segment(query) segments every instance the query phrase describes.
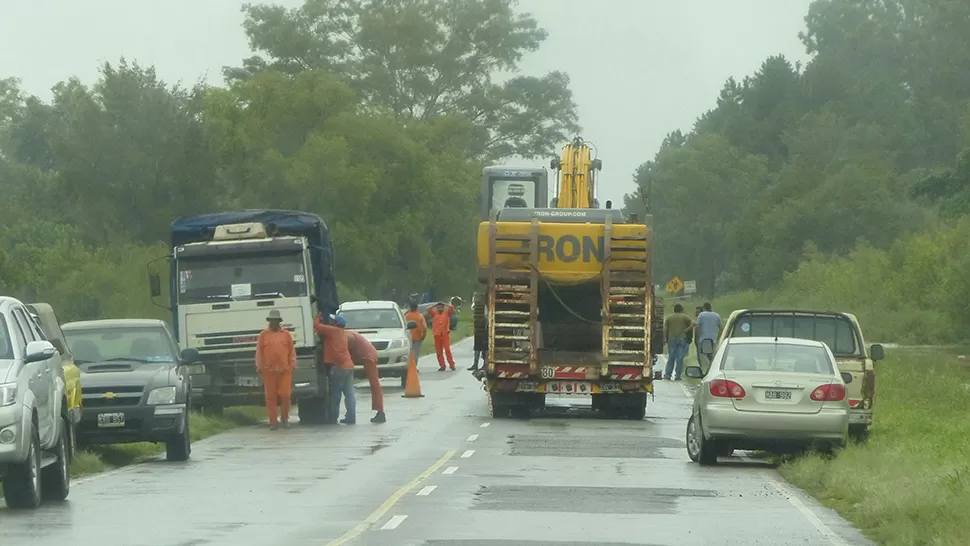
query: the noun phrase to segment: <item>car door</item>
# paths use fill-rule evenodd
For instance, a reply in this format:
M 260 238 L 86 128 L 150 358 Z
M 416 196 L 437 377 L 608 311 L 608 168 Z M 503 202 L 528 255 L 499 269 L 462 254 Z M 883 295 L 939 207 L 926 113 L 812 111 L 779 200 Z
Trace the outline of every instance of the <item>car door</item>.
M 50 445 L 52 437 L 54 433 L 52 401 L 54 388 L 54 375 L 51 368 L 52 364 L 56 359 L 50 359 L 31 363 L 31 389 L 36 400 L 39 425 L 39 437 L 42 445 Z M 26 345 L 33 341 L 41 341 L 30 327 L 31 322 L 23 308 L 13 307 L 12 312 L 15 328 L 18 332 L 18 336 L 24 340 L 24 357 L 26 357 Z

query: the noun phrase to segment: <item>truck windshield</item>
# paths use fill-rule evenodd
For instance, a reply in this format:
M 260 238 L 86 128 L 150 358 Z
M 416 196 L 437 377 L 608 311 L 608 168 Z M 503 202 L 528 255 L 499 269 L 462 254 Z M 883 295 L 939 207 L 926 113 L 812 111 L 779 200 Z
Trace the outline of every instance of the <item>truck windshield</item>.
M 164 329 L 157 327 L 122 327 L 66 330 L 64 334 L 69 347 L 74 356 L 76 364 L 80 365 L 90 363 L 112 361 L 130 361 L 144 363 L 171 363 L 176 361 L 177 357 L 168 334 Z
M 514 179 L 492 179 L 491 184 L 491 211 L 500 210 L 504 208 L 535 208 L 535 202 L 536 184 L 534 180 Z
M 350 310 L 340 311 L 338 314 L 344 318 L 346 322 L 346 328 L 355 330 L 378 329 L 404 328 L 404 324 L 398 312 L 392 309 L 374 309 L 372 310 Z
M 275 253 L 271 255 L 256 255 L 225 257 L 210 257 L 202 256 L 178 259 L 179 283 L 179 303 L 186 304 L 266 298 L 299 297 L 308 295 L 308 281 L 305 273 L 303 255 L 299 253 L 285 254 Z
M 781 314 L 753 314 L 739 316 L 731 332 L 731 337 L 746 337 L 759 336 L 772 337 L 777 336 L 819 341 L 826 343 L 835 356 L 856 356 L 861 352 L 853 324 L 844 317 L 836 315 L 803 315 Z

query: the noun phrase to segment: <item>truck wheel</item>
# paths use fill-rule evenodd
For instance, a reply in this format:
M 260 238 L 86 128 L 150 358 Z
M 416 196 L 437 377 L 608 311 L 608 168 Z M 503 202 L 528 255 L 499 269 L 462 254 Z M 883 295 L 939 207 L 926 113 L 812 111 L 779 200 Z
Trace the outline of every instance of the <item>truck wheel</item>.
M 638 393 L 634 395 L 629 395 L 634 401 L 633 405 L 625 407 L 627 419 L 639 421 L 644 419 L 646 415 L 646 410 L 647 398 L 645 393 Z
M 8 471 L 3 481 L 3 488 L 7 506 L 14 509 L 30 509 L 39 507 L 42 499 L 41 492 L 41 452 L 38 432 L 34 423 L 31 433 L 31 439 L 28 449 L 28 454 L 26 462 L 8 465 Z
M 224 405 L 220 399 L 216 397 L 205 397 L 203 400 L 203 412 L 209 414 L 220 416 L 224 414 Z
M 298 415 L 301 424 L 318 425 L 327 423 L 327 414 L 326 399 L 319 397 L 299 399 L 298 406 Z
M 491 414 L 493 418 L 505 418 L 509 416 L 510 410 L 510 406 L 501 404 L 492 404 L 491 410 Z
M 166 442 L 166 457 L 168 461 L 181 462 L 189 460 L 191 452 L 190 420 L 187 412 L 184 418 L 185 419 L 183 432 L 179 435 Z
M 865 425 L 850 425 L 848 432 L 849 438 L 858 442 L 864 442 L 868 439 L 869 435 L 869 427 Z
M 62 418 L 62 425 L 57 444 L 55 448 L 56 462 L 41 470 L 42 497 L 46 500 L 61 501 L 66 500 L 70 492 L 70 446 L 70 432 L 71 424 L 67 418 Z

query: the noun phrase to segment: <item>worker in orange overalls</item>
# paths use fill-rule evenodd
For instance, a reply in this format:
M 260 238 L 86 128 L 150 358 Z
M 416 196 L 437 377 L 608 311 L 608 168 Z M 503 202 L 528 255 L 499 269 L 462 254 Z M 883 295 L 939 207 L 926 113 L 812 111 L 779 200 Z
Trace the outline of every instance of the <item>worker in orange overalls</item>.
M 421 346 L 427 335 L 427 323 L 422 313 L 419 312 L 417 303 L 412 301 L 409 307 L 409 312 L 405 314 L 405 318 L 406 322 L 414 321 L 418 326 L 410 331 L 412 343 L 411 344 L 411 353 L 416 363 L 419 358 Z
M 277 430 L 280 419 L 284 428 L 289 428 L 288 420 L 291 405 L 292 373 L 296 368 L 296 356 L 294 343 L 290 333 L 281 327 L 282 319 L 279 310 L 271 310 L 267 317 L 268 327 L 261 332 L 257 338 L 256 357 L 257 372 L 261 375 L 265 394 L 265 402 L 271 430 Z M 278 421 L 277 410 L 277 399 L 280 404 L 280 416 Z
M 444 303 L 439 301 L 433 308 L 429 309 L 429 313 L 432 318 L 432 330 L 437 358 L 439 365 L 439 371 L 446 371 L 444 353 L 447 357 L 447 361 L 450 366 L 451 371 L 455 371 L 455 363 L 451 352 L 450 341 L 450 319 L 455 310 L 454 305 L 450 305 L 446 308 Z
M 336 424 L 342 394 L 344 396 L 346 413 L 345 418 L 339 422 L 348 425 L 356 424 L 356 402 L 354 390 L 354 365 L 349 351 L 347 335 L 343 328 L 346 320 L 341 316 L 330 315 L 328 324 L 324 324 L 321 313 L 314 319 L 314 329 L 324 343 L 324 363 L 333 366 L 330 381 L 331 411 L 328 423 Z
M 372 409 L 378 413 L 371 419 L 371 423 L 386 423 L 386 417 L 384 412 L 383 393 L 379 380 L 379 375 L 377 366 L 378 356 L 376 349 L 366 337 L 353 330 L 346 330 L 348 338 L 348 347 L 355 365 L 362 365 L 367 376 L 371 389 Z

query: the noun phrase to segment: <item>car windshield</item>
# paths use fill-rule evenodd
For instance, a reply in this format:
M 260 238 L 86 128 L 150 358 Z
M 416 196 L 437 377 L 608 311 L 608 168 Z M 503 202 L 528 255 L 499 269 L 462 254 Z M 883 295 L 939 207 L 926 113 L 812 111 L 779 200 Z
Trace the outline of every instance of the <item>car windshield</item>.
M 346 328 L 359 330 L 362 329 L 380 329 L 403 328 L 404 325 L 398 312 L 392 309 L 375 309 L 373 310 L 342 310 L 338 314 L 344 318 L 346 322 Z
M 844 317 L 836 315 L 755 314 L 757 315 L 741 315 L 737 320 L 730 337 L 786 337 L 824 342 L 836 356 L 854 356 L 860 353 L 859 346 L 852 323 Z
M 0 334 L 0 359 L 10 359 L 14 358 L 14 352 L 12 346 L 11 340 L 5 319 L 2 314 L 0 317 L 0 330 L 2 330 L 2 334 Z
M 730 344 L 726 349 L 720 369 L 727 371 L 748 371 L 794 373 L 834 374 L 831 362 L 824 348 L 816 346 L 805 346 L 780 342 L 776 343 L 740 343 Z
M 131 361 L 145 363 L 171 363 L 177 360 L 175 350 L 166 331 L 160 327 L 124 328 L 109 328 L 64 330 L 65 337 L 77 364 L 111 361 Z
M 178 262 L 179 278 L 179 302 L 184 304 L 264 298 L 298 297 L 308 295 L 308 286 L 302 253 L 279 254 L 275 253 L 271 255 L 256 255 L 225 257 L 194 257 L 180 258 Z

